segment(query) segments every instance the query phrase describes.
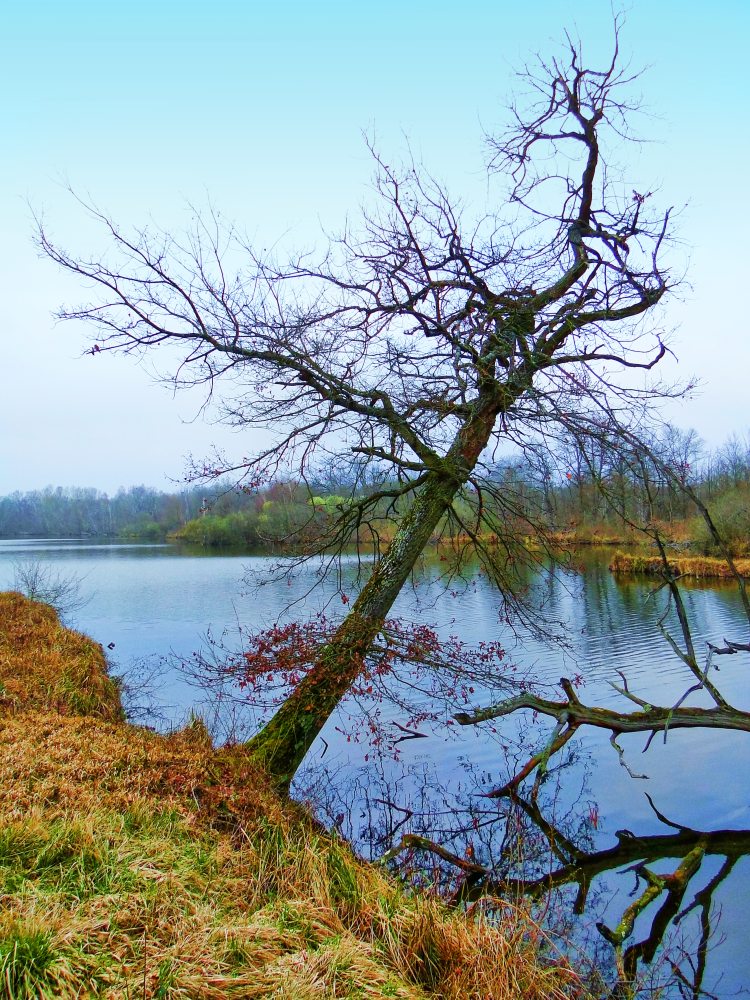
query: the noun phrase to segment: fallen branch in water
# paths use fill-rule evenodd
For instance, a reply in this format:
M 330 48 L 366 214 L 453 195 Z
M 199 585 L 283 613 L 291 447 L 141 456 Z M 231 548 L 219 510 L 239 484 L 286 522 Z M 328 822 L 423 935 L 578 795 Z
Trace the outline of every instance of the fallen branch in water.
M 708 708 L 652 706 L 644 702 L 643 710 L 632 712 L 621 712 L 606 708 L 586 705 L 579 700 L 569 679 L 563 677 L 560 682 L 568 700 L 556 701 L 546 699 L 529 692 L 524 692 L 514 697 L 470 713 L 458 712 L 452 717 L 461 725 L 474 725 L 508 715 L 526 709 L 557 719 L 558 723 L 576 727 L 584 725 L 605 729 L 617 735 L 624 733 L 663 731 L 682 728 L 717 728 L 750 732 L 750 713 L 725 705 Z

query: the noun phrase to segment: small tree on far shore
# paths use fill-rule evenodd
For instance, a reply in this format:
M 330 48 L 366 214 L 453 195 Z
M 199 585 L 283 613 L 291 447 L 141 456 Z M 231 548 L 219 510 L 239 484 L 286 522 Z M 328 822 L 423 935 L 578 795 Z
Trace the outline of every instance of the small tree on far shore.
M 200 385 L 223 403 L 226 422 L 243 428 L 270 427 L 277 435 L 272 448 L 238 462 L 213 461 L 197 472 L 208 479 L 232 473 L 247 490 L 290 468 L 303 479 L 332 454 L 354 460 L 372 485 L 365 491 L 353 491 L 318 544 L 339 549 L 354 539 L 370 546 L 375 558 L 368 579 L 341 622 L 313 649 L 284 703 L 248 745 L 283 786 L 289 782 L 326 720 L 367 667 L 367 656 L 422 550 L 441 531 L 456 539 L 458 558 L 470 547 L 514 610 L 511 582 L 519 558 L 529 557 L 517 543 L 519 533 L 545 538 L 545 522 L 517 506 L 511 486 L 491 473 L 504 447 L 537 453 L 587 413 L 579 432 L 584 435 L 595 411 L 608 421 L 637 425 L 661 390 L 643 378 L 665 355 L 666 347 L 646 319 L 671 287 L 663 262 L 670 213 L 653 210 L 650 191 L 618 177 L 612 156 L 628 134 L 630 77 L 620 66 L 617 23 L 612 60 L 600 69 L 587 68 L 579 45 L 569 40 L 563 54 L 522 73 L 529 99 L 511 106 L 511 126 L 489 140 L 489 178 L 503 188 L 495 211 L 478 220 L 466 217 L 444 189 L 413 162 L 399 170 L 374 151 L 376 201 L 315 263 L 305 254 L 283 263 L 263 255 L 211 215 L 184 238 L 148 229 L 128 231 L 88 205 L 110 237 L 107 255 L 94 260 L 66 252 L 40 225 L 39 246 L 54 262 L 95 288 L 94 300 L 59 315 L 89 323 L 98 331 L 92 350 L 151 355 L 165 347 L 177 387 Z M 378 543 L 384 509 L 396 524 L 387 546 Z M 229 274 L 229 260 L 244 263 Z
M 33 600 L 49 604 L 60 616 L 65 618 L 78 612 L 89 602 L 90 598 L 82 594 L 82 586 L 84 578 L 76 574 L 64 574 L 54 569 L 54 567 L 33 559 L 15 561 L 13 565 L 13 589 Z

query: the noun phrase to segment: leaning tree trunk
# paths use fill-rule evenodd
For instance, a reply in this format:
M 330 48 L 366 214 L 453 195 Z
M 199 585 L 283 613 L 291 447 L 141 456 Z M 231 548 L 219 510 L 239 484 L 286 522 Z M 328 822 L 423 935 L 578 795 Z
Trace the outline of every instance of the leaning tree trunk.
M 286 788 L 323 726 L 363 669 L 365 656 L 420 555 L 459 490 L 466 482 L 489 439 L 497 415 L 503 407 L 493 398 L 488 400 L 460 430 L 439 468 L 430 472 L 408 511 L 399 523 L 395 536 L 344 620 L 323 648 L 311 670 L 283 703 L 270 721 L 247 745 L 254 757 L 262 762 L 280 787 Z

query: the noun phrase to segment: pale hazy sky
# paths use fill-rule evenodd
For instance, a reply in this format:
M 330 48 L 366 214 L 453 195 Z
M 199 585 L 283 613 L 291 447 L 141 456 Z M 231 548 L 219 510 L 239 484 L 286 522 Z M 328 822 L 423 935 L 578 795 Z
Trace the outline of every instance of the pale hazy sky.
M 372 170 L 361 132 L 375 133 L 380 150 L 396 157 L 409 144 L 451 191 L 483 207 L 483 132 L 499 122 L 515 68 L 535 51 L 550 52 L 567 26 L 595 56 L 609 50 L 612 18 L 607 0 L 462 1 L 278 0 L 271 2 L 164 0 L 10 0 L 4 5 L 0 49 L 2 156 L 0 160 L 0 269 L 4 318 L 0 344 L 0 494 L 52 485 L 92 486 L 105 490 L 138 483 L 166 487 L 183 474 L 186 454 L 205 455 L 213 441 L 240 455 L 252 450 L 252 440 L 194 418 L 198 401 L 172 396 L 129 358 L 85 355 L 87 332 L 70 324 L 55 325 L 51 314 L 60 304 L 85 299 L 85 291 L 38 257 L 32 243 L 32 210 L 42 213 L 60 243 L 79 245 L 89 239 L 81 213 L 64 190 L 68 183 L 122 223 L 154 222 L 178 230 L 188 221 L 187 202 L 214 204 L 265 245 L 284 232 L 306 244 L 321 225 L 335 232 L 367 196 Z M 633 187 L 660 188 L 663 203 L 686 206 L 678 221 L 691 283 L 666 311 L 665 325 L 676 330 L 674 376 L 698 375 L 704 382 L 700 396 L 673 411 L 675 424 L 695 427 L 711 445 L 750 427 L 750 351 L 743 290 L 749 279 L 747 53 L 750 46 L 750 4 L 745 0 L 629 0 L 621 44 L 636 66 L 649 67 L 638 87 L 651 113 L 639 127 L 656 140 L 633 154 Z

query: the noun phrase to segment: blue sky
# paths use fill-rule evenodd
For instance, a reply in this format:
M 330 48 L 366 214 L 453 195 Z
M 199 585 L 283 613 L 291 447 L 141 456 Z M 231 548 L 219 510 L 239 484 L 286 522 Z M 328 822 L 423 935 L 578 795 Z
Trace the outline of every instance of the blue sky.
M 324 227 L 335 232 L 368 196 L 372 170 L 361 133 L 374 134 L 386 156 L 402 153 L 407 142 L 453 193 L 482 209 L 485 196 L 482 135 L 500 121 L 515 69 L 536 52 L 550 53 L 566 28 L 579 34 L 593 58 L 610 50 L 611 12 L 606 0 L 447 3 L 443 2 L 228 2 L 9 2 L 3 6 L 0 51 L 2 155 L 0 161 L 1 267 L 3 295 L 0 493 L 60 484 L 90 485 L 106 490 L 141 482 L 162 487 L 182 475 L 187 453 L 204 454 L 213 441 L 244 454 L 254 443 L 195 417 L 198 399 L 173 396 L 127 357 L 80 357 L 87 344 L 84 329 L 53 323 L 52 310 L 82 297 L 80 289 L 37 256 L 32 244 L 31 205 L 63 244 L 95 248 L 98 239 L 64 189 L 67 183 L 122 222 L 155 222 L 177 231 L 188 219 L 187 203 L 213 203 L 264 245 L 281 235 L 305 245 Z M 628 152 L 635 188 L 660 187 L 663 202 L 685 207 L 678 221 L 690 283 L 664 316 L 680 360 L 669 374 L 703 379 L 701 395 L 672 411 L 675 423 L 694 427 L 712 444 L 750 427 L 747 404 L 750 351 L 742 291 L 748 280 L 748 130 L 746 66 L 750 34 L 750 4 L 734 0 L 706 3 L 630 0 L 621 47 L 645 74 L 636 87 L 649 111 L 636 125 L 652 142 Z

